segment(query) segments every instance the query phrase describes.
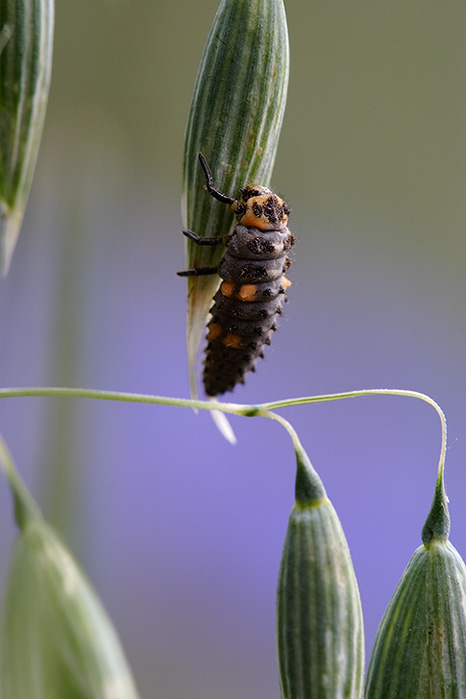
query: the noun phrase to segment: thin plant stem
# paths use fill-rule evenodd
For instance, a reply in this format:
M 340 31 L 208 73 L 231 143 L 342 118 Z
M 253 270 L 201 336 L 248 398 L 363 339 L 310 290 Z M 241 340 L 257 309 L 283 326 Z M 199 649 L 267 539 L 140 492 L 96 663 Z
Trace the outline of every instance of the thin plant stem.
M 437 482 L 443 481 L 446 448 L 447 428 L 445 416 L 439 405 L 429 396 L 420 392 L 403 389 L 366 389 L 340 393 L 286 399 L 255 405 L 217 402 L 212 400 L 206 401 L 156 396 L 152 395 L 78 388 L 58 387 L 6 388 L 0 389 L 0 398 L 29 397 L 76 397 L 100 400 L 150 404 L 189 408 L 197 410 L 219 411 L 248 417 L 261 416 L 277 420 L 288 430 L 295 444 L 301 444 L 294 430 L 288 422 L 272 411 L 282 408 L 353 398 L 372 396 L 392 396 L 416 398 L 427 403 L 436 410 L 441 422 L 441 446 Z
M 269 411 L 281 408 L 351 398 L 370 396 L 385 395 L 415 398 L 425 402 L 435 409 L 440 419 L 441 425 L 441 445 L 437 480 L 439 482 L 443 480 L 447 439 L 447 425 L 444 413 L 437 402 L 429 396 L 420 392 L 403 389 L 364 389 L 354 391 L 339 393 L 297 398 L 287 399 L 271 402 L 257 407 L 261 410 L 265 410 Z
M 261 410 L 255 415 L 272 419 L 280 423 L 287 431 L 291 437 L 296 452 L 304 451 L 301 443 L 297 433 L 289 421 L 284 418 L 280 415 L 271 411 L 267 410 Z
M 206 401 L 166 397 L 153 395 L 93 389 L 62 387 L 27 387 L 23 388 L 6 388 L 0 389 L 0 398 L 37 397 L 59 397 L 84 398 L 98 400 L 172 406 L 213 411 L 218 410 L 224 412 L 242 415 L 252 410 L 256 410 L 256 406 L 245 404 L 225 403 L 213 401 Z

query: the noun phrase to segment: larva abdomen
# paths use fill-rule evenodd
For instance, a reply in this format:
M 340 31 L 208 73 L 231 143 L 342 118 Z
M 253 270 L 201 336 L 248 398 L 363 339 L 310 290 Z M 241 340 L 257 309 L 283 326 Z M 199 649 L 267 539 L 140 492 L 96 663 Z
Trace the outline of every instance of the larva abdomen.
M 261 230 L 253 227 L 237 226 L 227 242 L 227 250 L 219 265 L 219 274 L 224 280 L 215 296 L 208 328 L 206 353 L 203 377 L 206 395 L 216 396 L 232 389 L 237 382 L 244 382 L 245 372 L 254 370 L 257 359 L 262 356 L 264 344 L 269 344 L 272 333 L 277 329 L 276 320 L 281 313 L 286 287 L 289 283 L 284 274 L 290 263 L 286 253 L 294 243 L 294 237 L 286 227 L 281 230 Z M 256 300 L 265 289 L 267 293 L 260 301 Z

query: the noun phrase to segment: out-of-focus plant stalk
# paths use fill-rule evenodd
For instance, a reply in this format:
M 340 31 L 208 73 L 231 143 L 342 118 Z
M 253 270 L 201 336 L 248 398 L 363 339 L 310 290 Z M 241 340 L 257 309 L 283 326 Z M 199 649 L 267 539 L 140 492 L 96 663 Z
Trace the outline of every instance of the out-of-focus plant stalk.
M 236 197 L 241 186 L 253 183 L 268 185 L 271 176 L 286 100 L 289 64 L 288 36 L 283 0 L 222 0 L 207 40 L 197 76 L 188 117 L 185 138 L 182 205 L 184 226 L 202 236 L 214 237 L 228 234 L 234 220 L 230 208 L 212 199 L 206 192 L 204 176 L 199 165 L 198 153 L 202 152 L 207 159 L 216 188 Z M 218 282 L 217 275 L 188 278 L 187 340 L 191 395 L 197 396 L 195 362 L 210 304 Z M 187 242 L 187 267 L 215 266 L 223 253 L 222 246 L 200 247 Z
M 54 13 L 54 0 L 1 0 L 0 5 L 0 274 L 5 275 L 9 268 L 20 229 L 33 175 L 43 128 L 51 74 Z
M 139 699 L 128 665 L 115 631 L 94 591 L 77 564 L 54 530 L 44 520 L 36 504 L 24 485 L 4 444 L 0 438 L 0 463 L 10 484 L 14 496 L 16 521 L 20 530 L 13 547 L 0 633 L 0 692 L 3 699 L 49 699 L 53 698 L 94 699 Z

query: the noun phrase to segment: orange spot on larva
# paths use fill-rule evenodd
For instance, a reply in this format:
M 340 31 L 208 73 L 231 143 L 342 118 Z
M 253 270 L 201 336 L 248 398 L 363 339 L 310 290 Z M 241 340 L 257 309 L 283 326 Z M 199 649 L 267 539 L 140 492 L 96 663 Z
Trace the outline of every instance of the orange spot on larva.
M 210 340 L 214 340 L 219 338 L 222 333 L 222 327 L 215 323 L 210 323 L 209 328 L 207 335 L 207 339 Z
M 292 282 L 284 276 L 281 277 L 281 281 L 283 288 L 286 290 L 290 285 L 291 287 Z
M 256 285 L 252 284 L 245 284 L 240 287 L 238 294 L 238 296 L 242 301 L 249 302 L 254 300 L 256 293 Z
M 242 337 L 238 335 L 232 333 L 228 333 L 222 341 L 225 346 L 233 348 L 237 348 L 241 345 Z
M 234 284 L 230 281 L 223 281 L 220 288 L 222 295 L 226 297 L 230 297 L 233 295 L 234 291 Z
M 248 227 L 253 226 L 260 229 L 265 229 L 267 225 L 265 224 L 262 216 L 257 216 L 252 210 L 248 209 L 245 213 L 240 220 L 241 225 Z M 257 196 L 256 199 L 260 199 Z

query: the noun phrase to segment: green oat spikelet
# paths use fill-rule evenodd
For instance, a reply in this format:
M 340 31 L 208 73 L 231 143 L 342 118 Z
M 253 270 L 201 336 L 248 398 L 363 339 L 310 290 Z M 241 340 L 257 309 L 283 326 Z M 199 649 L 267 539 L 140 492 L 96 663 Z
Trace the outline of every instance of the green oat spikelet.
M 202 152 L 207 159 L 216 188 L 235 198 L 242 186 L 255 183 L 267 186 L 270 180 L 284 112 L 288 81 L 289 59 L 288 36 L 283 0 L 222 0 L 209 34 L 199 68 L 188 116 L 185 136 L 182 204 L 183 226 L 202 236 L 212 237 L 228 235 L 233 223 L 233 214 L 229 208 L 214 200 L 206 193 L 204 176 L 198 162 L 198 153 Z M 197 397 L 195 362 L 210 304 L 219 280 L 216 275 L 188 278 L 187 327 L 187 341 L 191 396 Z M 201 247 L 187 241 L 187 268 L 216 266 L 223 252 L 222 246 Z
M 15 515 L 20 531 L 13 548 L 3 612 L 0 642 L 0 694 L 3 699 L 139 699 L 128 666 L 115 631 L 93 589 L 56 533 L 43 519 L 37 506 L 21 481 L 3 444 L 0 439 L 0 458 L 13 490 L 15 505 Z
M 21 225 L 35 167 L 44 121 L 51 73 L 54 13 L 54 0 L 1 0 L 0 5 L 0 274 L 5 275 L 9 268 Z
M 386 610 L 378 630 L 371 656 L 366 685 L 366 699 L 466 699 L 466 567 L 459 554 L 448 540 L 450 525 L 447 501 L 443 483 L 443 469 L 442 464 L 431 508 L 422 532 L 423 544 L 416 550 L 407 566 Z
M 321 481 L 304 451 L 297 451 L 296 502 L 290 515 L 280 567 L 277 597 L 277 644 L 281 694 L 283 699 L 359 699 L 362 694 L 364 666 L 364 638 L 362 614 L 358 588 L 347 543 L 340 522 Z

